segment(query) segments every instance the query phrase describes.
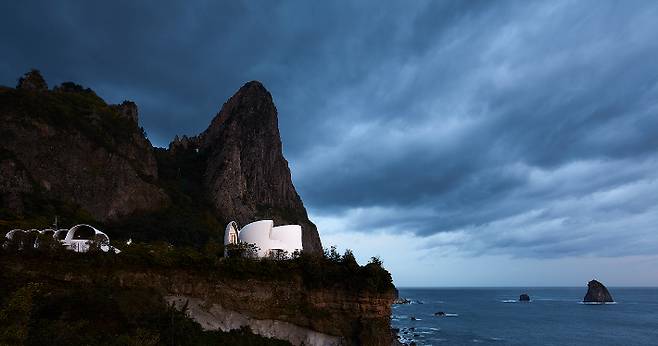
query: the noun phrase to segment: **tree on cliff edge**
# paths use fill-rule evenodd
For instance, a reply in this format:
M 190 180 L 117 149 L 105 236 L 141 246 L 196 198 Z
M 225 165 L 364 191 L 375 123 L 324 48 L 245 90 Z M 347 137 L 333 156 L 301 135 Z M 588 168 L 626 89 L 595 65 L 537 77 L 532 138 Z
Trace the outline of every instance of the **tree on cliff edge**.
M 31 69 L 31 70 L 18 79 L 17 89 L 28 90 L 46 91 L 48 88 L 47 84 L 45 80 L 42 76 L 39 70 L 35 69 Z

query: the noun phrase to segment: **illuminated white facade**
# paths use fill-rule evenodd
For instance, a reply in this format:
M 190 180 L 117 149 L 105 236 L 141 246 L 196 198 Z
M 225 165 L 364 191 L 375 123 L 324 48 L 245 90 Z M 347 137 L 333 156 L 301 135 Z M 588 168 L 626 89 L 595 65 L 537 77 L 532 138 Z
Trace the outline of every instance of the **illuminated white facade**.
M 242 229 L 238 229 L 237 223 L 233 221 L 228 224 L 225 231 L 224 241 L 224 245 L 243 243 L 253 244 L 258 247 L 257 253 L 258 257 L 265 257 L 275 253 L 284 251 L 291 254 L 297 251 L 302 251 L 302 230 L 300 225 L 287 225 L 273 227 L 273 220 L 259 220 L 246 225 Z
M 106 234 L 91 226 L 85 224 L 81 224 L 72 227 L 67 233 L 66 236 L 62 242 L 66 247 L 76 252 L 86 252 L 89 250 L 91 241 L 96 241 L 100 243 L 100 249 L 105 252 L 109 251 L 111 247 L 109 244 L 109 239 Z
M 12 230 L 5 235 L 7 239 L 14 239 L 18 234 L 22 235 L 22 242 L 20 248 L 24 247 L 24 241 L 30 241 L 30 247 L 38 247 L 38 242 L 36 237 L 27 237 L 28 235 L 38 233 L 48 236 L 50 236 L 59 241 L 68 249 L 78 252 L 85 252 L 89 251 L 91 242 L 95 241 L 100 243 L 100 249 L 105 252 L 112 250 L 117 253 L 121 251 L 109 245 L 109 237 L 104 233 L 90 225 L 80 224 L 68 229 L 60 229 L 56 231 L 52 229 L 45 229 L 41 231 L 34 229 L 26 231 L 19 229 Z

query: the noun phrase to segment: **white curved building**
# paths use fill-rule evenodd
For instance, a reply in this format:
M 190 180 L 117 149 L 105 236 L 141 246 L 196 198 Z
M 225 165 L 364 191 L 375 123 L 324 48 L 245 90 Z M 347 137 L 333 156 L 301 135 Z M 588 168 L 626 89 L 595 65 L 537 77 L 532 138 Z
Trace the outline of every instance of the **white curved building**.
M 54 232 L 56 233 L 52 236 L 56 239 L 60 241 L 63 241 L 66 237 L 67 234 L 69 230 L 67 229 L 60 229 Z
M 91 241 L 96 241 L 100 242 L 100 249 L 105 252 L 107 252 L 112 248 L 109 244 L 109 239 L 107 235 L 92 226 L 85 224 L 79 224 L 69 229 L 62 243 L 70 249 L 77 252 L 86 252 L 89 250 Z
M 24 230 L 20 229 L 14 229 L 10 231 L 5 235 L 6 238 L 12 240 L 17 233 L 24 234 L 25 232 Z
M 40 233 L 48 236 L 52 236 L 54 237 L 56 231 L 53 229 L 43 229 L 45 230 L 41 230 Z
M 302 230 L 300 225 L 288 225 L 273 227 L 273 220 L 260 220 L 245 225 L 242 229 L 238 229 L 238 225 L 235 221 L 231 221 L 226 227 L 224 239 L 224 245 L 243 243 L 253 244 L 258 247 L 257 257 L 265 257 L 278 252 L 286 252 L 290 255 L 296 251 L 302 251 Z
M 80 224 L 68 229 L 60 229 L 56 231 L 52 229 L 45 229 L 41 231 L 33 229 L 27 231 L 16 229 L 11 231 L 6 234 L 6 238 L 11 240 L 19 234 L 24 237 L 30 234 L 38 233 L 50 236 L 59 241 L 68 249 L 78 252 L 88 252 L 92 241 L 100 242 L 100 249 L 106 253 L 112 249 L 116 253 L 121 252 L 109 244 L 109 239 L 107 235 L 94 227 L 86 224 Z M 38 247 L 38 243 L 36 242 L 31 246 Z M 25 245 L 21 243 L 21 248 Z

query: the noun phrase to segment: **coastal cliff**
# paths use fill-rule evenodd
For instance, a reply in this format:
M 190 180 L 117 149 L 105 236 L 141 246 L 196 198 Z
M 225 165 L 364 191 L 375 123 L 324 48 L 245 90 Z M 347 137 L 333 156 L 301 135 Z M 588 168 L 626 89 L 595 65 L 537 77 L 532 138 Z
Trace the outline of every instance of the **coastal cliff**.
M 139 124 L 137 105 L 129 100 L 117 105 L 109 105 L 92 90 L 68 81 L 50 90 L 39 71 L 34 70 L 20 78 L 16 88 L 0 87 L 0 121 L 4 124 L 0 130 L 0 224 L 10 227 L 43 228 L 57 216 L 66 225 L 84 222 L 97 224 L 114 237 L 144 241 L 164 240 L 176 244 L 201 246 L 210 239 L 222 240 L 224 226 L 233 219 L 242 225 L 263 218 L 271 218 L 278 224 L 298 224 L 302 226 L 304 251 L 321 253 L 322 247 L 316 226 L 310 221 L 301 199 L 294 187 L 287 161 L 283 156 L 276 109 L 269 92 L 258 82 L 248 82 L 228 100 L 203 133 L 193 137 L 177 136 L 167 149 L 153 147 Z
M 80 285 L 86 290 L 108 292 L 113 295 L 126 290 L 135 290 L 161 296 L 169 303 L 184 311 L 204 329 L 210 331 L 228 331 L 248 327 L 253 333 L 264 337 L 287 341 L 294 345 L 392 345 L 396 340 L 390 329 L 391 304 L 396 296 L 393 286 L 365 286 L 361 288 L 346 286 L 349 282 L 344 280 L 327 285 L 307 281 L 299 270 L 288 269 L 286 277 L 269 277 L 261 275 L 244 276 L 245 270 L 228 274 L 222 266 L 240 266 L 240 262 L 233 263 L 228 261 L 216 270 L 211 268 L 197 269 L 190 267 L 186 269 L 151 265 L 147 267 L 128 259 L 122 261 L 119 257 L 64 254 L 49 257 L 46 265 L 39 258 L 9 255 L 0 257 L 1 278 L 11 279 L 13 285 L 20 281 L 58 288 Z M 277 262 L 253 264 L 264 266 L 277 265 Z
M 204 344 L 239 340 L 248 344 L 339 345 L 387 345 L 396 342 L 390 328 L 391 303 L 396 296 L 391 277 L 377 257 L 361 267 L 349 250 L 342 257 L 334 249 L 323 251 L 319 235 L 294 187 L 288 163 L 283 156 L 276 109 L 270 94 L 260 82 L 247 82 L 223 106 L 206 131 L 194 137 L 177 136 L 167 148 L 153 148 L 139 122 L 138 106 L 130 100 L 111 106 L 90 89 L 68 81 L 51 89 L 37 70 L 22 76 L 16 88 L 0 87 L 0 225 L 5 232 L 12 228 L 46 228 L 57 215 L 62 226 L 88 222 L 103 229 L 122 252 L 118 254 L 68 252 L 53 238 L 39 236 L 39 247 L 25 247 L 0 237 L 0 321 L 0 343 L 21 344 L 97 344 L 106 335 L 121 335 L 123 344 Z M 304 251 L 287 260 L 223 258 L 223 230 L 227 222 L 234 219 L 242 225 L 261 218 L 272 218 L 276 224 L 301 224 Z M 120 240 L 134 239 L 131 246 Z

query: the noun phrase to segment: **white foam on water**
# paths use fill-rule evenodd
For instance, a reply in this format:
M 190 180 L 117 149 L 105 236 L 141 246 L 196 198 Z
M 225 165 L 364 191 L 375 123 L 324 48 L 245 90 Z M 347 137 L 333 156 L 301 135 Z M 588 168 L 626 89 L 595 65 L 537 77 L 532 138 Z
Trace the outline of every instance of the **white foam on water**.
M 614 305 L 618 303 L 616 302 L 579 302 L 579 304 L 590 305 Z
M 517 303 L 517 300 L 503 300 L 500 302 L 505 303 Z
M 445 317 L 458 317 L 459 315 L 455 313 L 447 313 L 446 312 Z

